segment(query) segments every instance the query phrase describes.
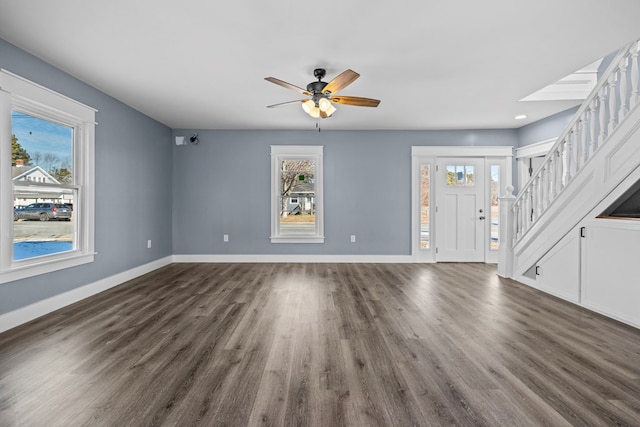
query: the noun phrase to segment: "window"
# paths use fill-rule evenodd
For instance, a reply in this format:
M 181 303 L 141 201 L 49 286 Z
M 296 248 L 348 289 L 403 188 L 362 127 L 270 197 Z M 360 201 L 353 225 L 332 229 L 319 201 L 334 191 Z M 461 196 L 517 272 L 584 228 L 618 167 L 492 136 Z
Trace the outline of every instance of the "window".
M 475 186 L 475 180 L 474 165 L 447 165 L 447 186 Z
M 501 168 L 499 164 L 491 164 L 490 167 L 490 213 L 490 250 L 497 251 L 499 248 L 500 241 L 499 237 L 499 198 L 500 194 L 499 194 L 501 186 L 500 177 Z
M 271 153 L 271 200 L 271 243 L 324 243 L 323 208 L 323 146 L 271 146 Z
M 430 249 L 430 168 L 430 164 L 421 164 L 420 167 L 420 249 Z
M 3 70 L 0 74 L 0 190 L 0 209 L 9 215 L 0 215 L 0 283 L 70 267 L 93 261 L 94 253 L 93 191 L 95 110 Z

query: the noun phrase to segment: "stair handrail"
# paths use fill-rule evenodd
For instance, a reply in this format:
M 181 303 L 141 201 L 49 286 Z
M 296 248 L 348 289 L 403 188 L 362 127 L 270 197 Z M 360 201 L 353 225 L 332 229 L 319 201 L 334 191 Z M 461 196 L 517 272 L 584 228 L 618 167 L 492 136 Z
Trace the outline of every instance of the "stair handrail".
M 640 38 L 621 48 L 585 100 L 579 108 L 530 178 L 522 188 L 513 202 L 511 214 L 513 247 L 520 241 L 575 176 L 575 175 L 601 146 L 605 144 L 608 137 L 619 124 L 640 101 L 640 65 L 638 61 L 640 50 Z

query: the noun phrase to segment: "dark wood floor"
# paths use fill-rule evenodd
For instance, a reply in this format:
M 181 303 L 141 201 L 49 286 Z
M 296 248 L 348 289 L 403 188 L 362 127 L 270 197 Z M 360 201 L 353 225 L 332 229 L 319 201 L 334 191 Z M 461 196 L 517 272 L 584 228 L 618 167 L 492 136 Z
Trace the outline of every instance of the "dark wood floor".
M 174 264 L 0 335 L 0 426 L 49 426 L 202 425 L 206 426 L 285 425 L 355 426 L 470 425 L 502 426 L 529 425 L 640 425 L 640 331 L 497 276 L 494 267 L 482 264 Z

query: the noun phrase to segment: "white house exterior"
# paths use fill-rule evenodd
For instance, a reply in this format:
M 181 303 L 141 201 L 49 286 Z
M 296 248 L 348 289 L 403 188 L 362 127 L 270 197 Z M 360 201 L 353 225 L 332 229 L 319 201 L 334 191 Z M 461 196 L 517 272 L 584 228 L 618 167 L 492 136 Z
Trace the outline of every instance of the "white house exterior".
M 12 166 L 12 177 L 14 184 L 14 208 L 37 202 L 50 201 L 72 205 L 73 201 L 70 194 L 64 194 L 61 189 L 55 187 L 61 183 L 40 166 L 25 166 L 22 161 L 16 160 L 16 166 Z

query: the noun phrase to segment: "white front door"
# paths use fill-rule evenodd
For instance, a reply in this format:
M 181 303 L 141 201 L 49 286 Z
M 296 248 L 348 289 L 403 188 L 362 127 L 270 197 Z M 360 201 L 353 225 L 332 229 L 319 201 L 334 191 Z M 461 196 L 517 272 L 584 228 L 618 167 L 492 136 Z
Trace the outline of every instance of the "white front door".
M 436 165 L 436 226 L 435 241 L 436 252 L 435 257 L 437 262 L 485 262 L 485 241 L 486 219 L 487 215 L 485 211 L 485 160 L 481 158 L 461 158 L 438 158 Z

